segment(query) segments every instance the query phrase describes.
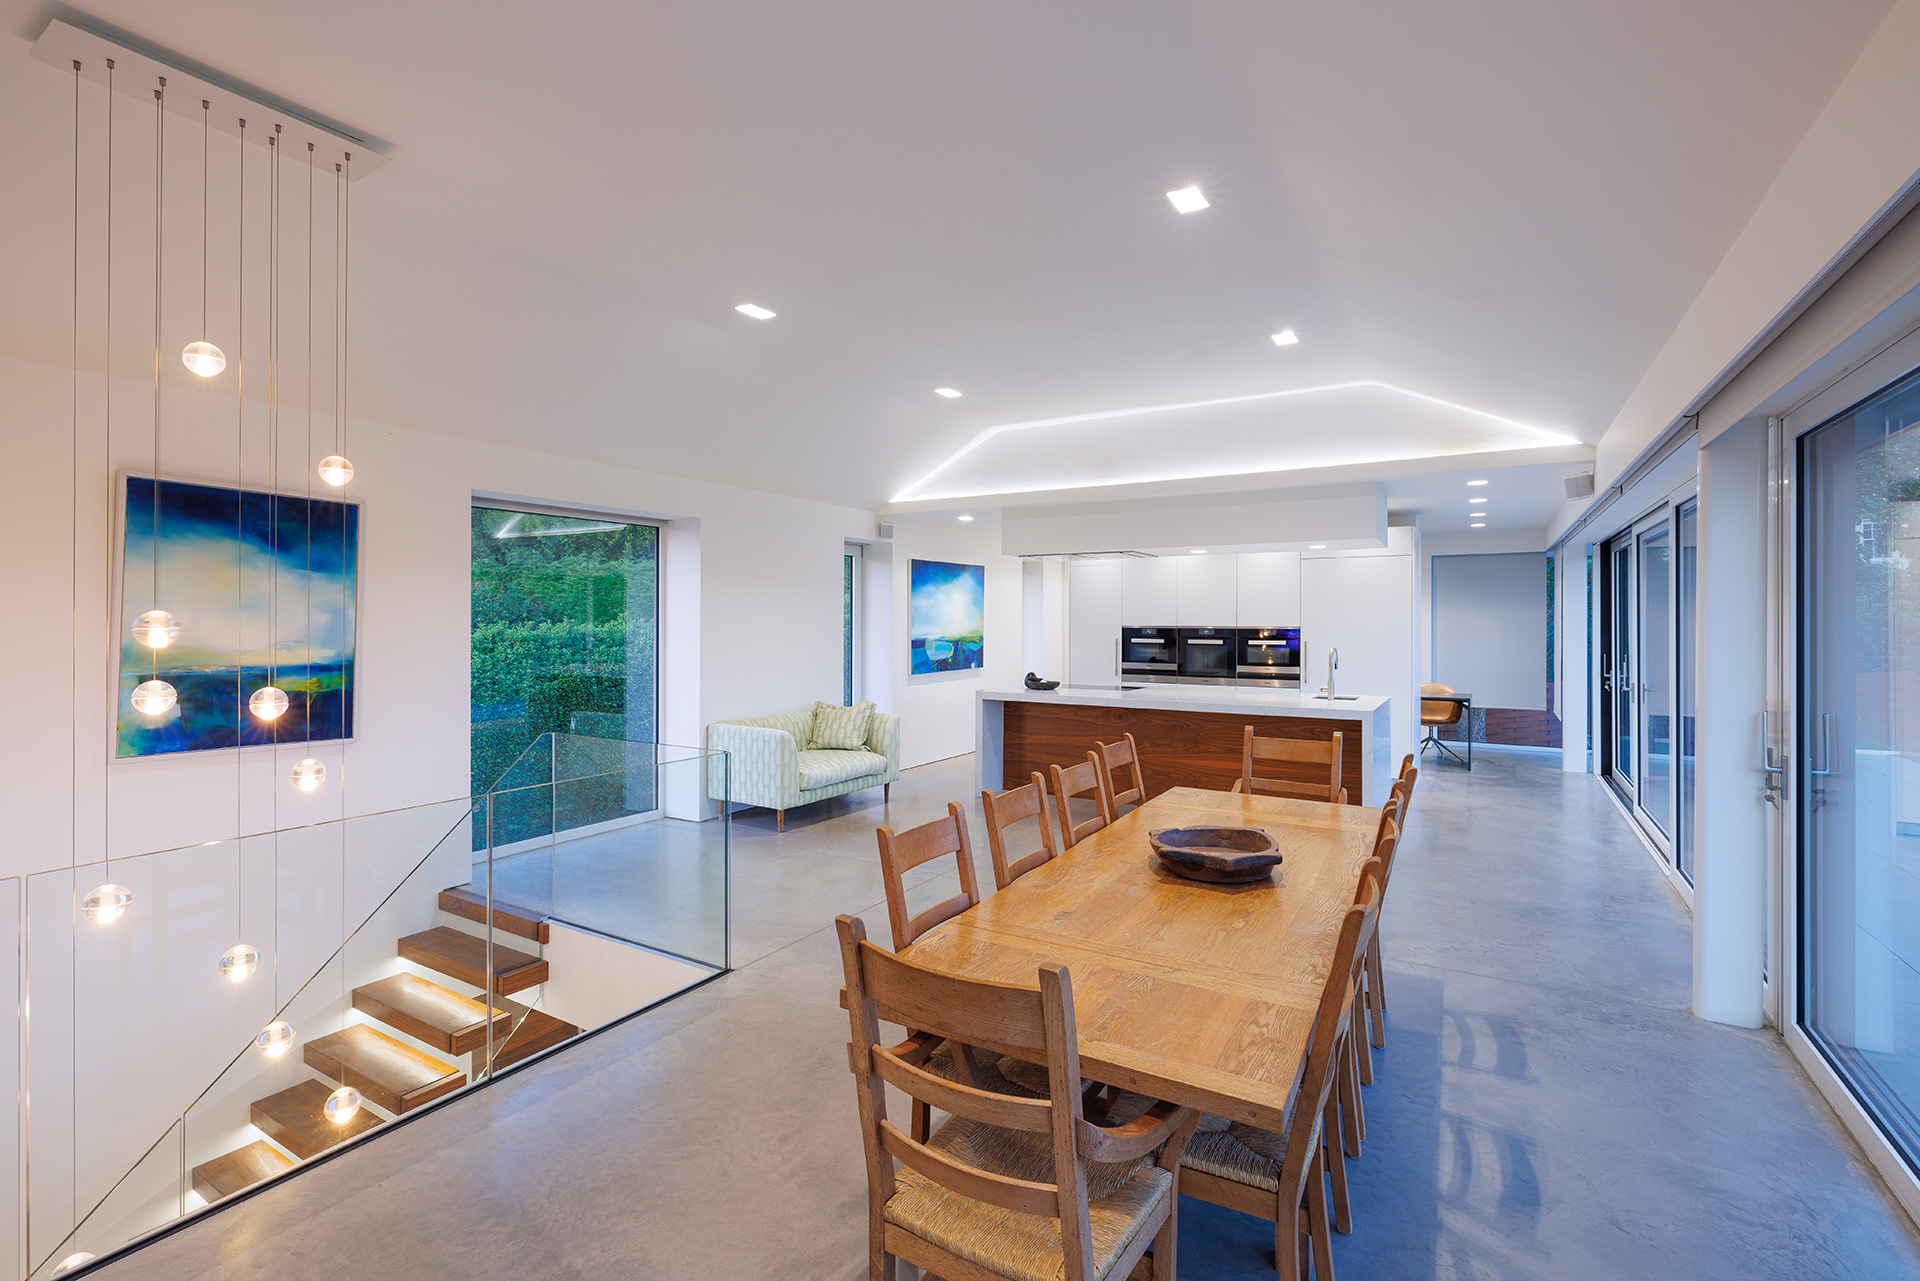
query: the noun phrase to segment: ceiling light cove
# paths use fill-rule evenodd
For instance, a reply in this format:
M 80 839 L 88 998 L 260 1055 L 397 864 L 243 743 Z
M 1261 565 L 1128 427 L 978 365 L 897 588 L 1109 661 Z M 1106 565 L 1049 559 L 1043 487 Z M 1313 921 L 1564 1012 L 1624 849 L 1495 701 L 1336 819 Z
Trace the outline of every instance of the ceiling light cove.
M 1197 186 L 1189 186 L 1184 188 L 1168 192 L 1167 197 L 1177 211 L 1184 214 L 1201 211 L 1211 206 Z
M 1087 489 L 1118 485 L 1283 472 L 1579 444 L 1573 437 L 1374 379 L 1206 400 L 1108 410 L 1006 424 L 983 430 L 931 471 L 895 495 L 892 500 L 972 499 L 991 494 Z M 1182 442 L 1178 451 L 1165 448 L 1170 438 Z
M 935 388 L 935 394 L 945 398 L 951 399 L 961 397 L 963 393 L 958 390 L 948 387 Z
M 1291 328 L 1286 328 L 1271 335 L 1272 341 L 1276 346 L 1290 346 L 1299 344 L 1299 339 L 1295 331 Z
M 744 303 L 736 306 L 735 310 L 740 313 L 756 319 L 764 320 L 773 318 L 778 314 L 773 311 L 753 303 Z

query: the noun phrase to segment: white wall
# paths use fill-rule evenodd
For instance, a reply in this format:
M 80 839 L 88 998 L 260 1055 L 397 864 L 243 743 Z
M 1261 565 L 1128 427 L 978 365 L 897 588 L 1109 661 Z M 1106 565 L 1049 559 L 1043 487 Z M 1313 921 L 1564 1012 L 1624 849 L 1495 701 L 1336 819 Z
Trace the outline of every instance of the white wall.
M 893 639 L 890 646 L 893 675 L 893 711 L 901 717 L 901 765 L 906 768 L 974 751 L 974 695 L 977 690 L 1018 688 L 1023 676 L 1024 597 L 1022 561 L 1002 554 L 996 533 L 899 519 L 891 549 Z M 910 562 L 914 559 L 985 565 L 984 667 L 973 671 L 910 675 Z
M 1388 546 L 1379 550 L 1307 552 L 1301 562 L 1302 687 L 1311 692 L 1326 683 L 1328 648 L 1338 648 L 1341 665 L 1336 677 L 1337 690 L 1352 694 L 1385 695 L 1392 699 L 1392 768 L 1414 747 L 1418 723 L 1417 664 L 1420 644 L 1419 579 L 1420 536 L 1412 526 L 1388 529 Z
M 1432 556 L 1432 679 L 1472 694 L 1478 707 L 1548 710 L 1546 702 L 1547 558 L 1545 552 Z

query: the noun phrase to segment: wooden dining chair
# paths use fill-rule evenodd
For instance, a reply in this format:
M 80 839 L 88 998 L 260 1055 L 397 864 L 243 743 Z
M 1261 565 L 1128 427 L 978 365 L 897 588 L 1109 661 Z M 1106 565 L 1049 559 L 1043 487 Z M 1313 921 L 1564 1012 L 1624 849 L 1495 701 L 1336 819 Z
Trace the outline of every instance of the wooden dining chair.
M 1038 967 L 1038 990 L 969 980 L 916 966 L 869 943 L 859 918 L 837 917 L 851 1027 L 849 1062 L 855 1081 L 868 1184 L 870 1279 L 894 1281 L 897 1259 L 952 1281 L 1045 1276 L 1077 1281 L 1129 1278 L 1151 1244 L 1151 1278 L 1175 1281 L 1180 1163 L 1199 1116 L 1193 1109 L 1155 1102 L 1124 1123 L 1103 1129 L 1084 1118 L 1072 985 L 1067 968 L 1051 963 Z M 957 1086 L 922 1067 L 933 1045 L 942 1036 L 1046 1064 L 1052 1098 L 1039 1100 Z M 929 1140 L 908 1137 L 887 1116 L 887 1085 L 952 1116 Z M 883 1043 L 878 1026 L 883 1009 L 887 1018 L 929 1030 L 896 1045 Z
M 1030 783 L 996 794 L 983 789 L 981 799 L 997 889 L 1005 889 L 1019 877 L 1056 857 L 1054 833 L 1046 801 L 1045 781 L 1038 772 L 1033 772 Z M 1041 848 L 1011 860 L 1006 847 L 1005 829 L 1030 817 L 1036 818 Z
M 1253 725 L 1245 726 L 1241 777 L 1231 789 L 1235 793 L 1272 795 L 1345 804 L 1346 794 L 1342 784 L 1342 761 L 1343 733 L 1334 732 L 1330 741 L 1256 737 Z M 1326 770 L 1326 783 L 1255 775 L 1255 763 L 1280 763 L 1301 765 Z
M 1109 744 L 1097 743 L 1095 751 L 1108 812 L 1117 818 L 1120 805 L 1141 805 L 1147 800 L 1147 790 L 1136 743 L 1132 734 L 1127 732 L 1120 742 Z M 1131 768 L 1131 786 L 1123 792 L 1119 790 L 1114 771 L 1119 768 Z
M 1337 1097 L 1363 958 L 1377 924 L 1380 895 L 1377 866 L 1370 860 L 1362 870 L 1356 900 L 1344 917 L 1331 968 L 1316 1009 L 1303 1072 L 1286 1128 L 1279 1134 L 1215 1117 L 1204 1117 L 1184 1156 L 1180 1192 L 1231 1209 L 1273 1221 L 1278 1281 L 1303 1281 L 1310 1269 L 1317 1281 L 1332 1280 L 1331 1230 L 1350 1231 L 1344 1159 L 1340 1151 L 1341 1121 Z M 1329 1182 L 1334 1203 L 1330 1214 Z
M 1113 822 L 1115 817 L 1107 802 L 1106 792 L 1101 784 L 1098 759 L 1093 752 L 1088 752 L 1086 761 L 1064 769 L 1058 765 L 1049 766 L 1062 839 L 1061 852 L 1071 848 L 1081 840 Z M 1077 825 L 1072 821 L 1070 800 L 1079 797 L 1091 797 L 1097 810 L 1094 816 Z
M 1391 825 L 1394 841 L 1385 854 L 1382 881 L 1382 895 L 1391 879 L 1393 857 L 1410 808 L 1410 801 L 1419 770 L 1407 765 L 1395 782 L 1376 833 L 1375 857 L 1382 857 L 1382 844 Z M 1372 1047 L 1384 1049 L 1385 1045 L 1384 1015 L 1386 1006 L 1383 965 L 1377 932 L 1367 957 L 1364 994 Z M 1367 1051 L 1362 1059 L 1365 1083 L 1372 1083 L 1371 1052 Z

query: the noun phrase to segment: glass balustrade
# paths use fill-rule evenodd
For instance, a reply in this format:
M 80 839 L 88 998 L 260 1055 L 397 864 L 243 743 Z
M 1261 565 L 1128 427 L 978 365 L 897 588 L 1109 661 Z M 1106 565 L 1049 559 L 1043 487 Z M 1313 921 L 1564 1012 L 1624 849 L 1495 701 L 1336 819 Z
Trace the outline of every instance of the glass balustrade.
M 13 1064 L 22 1110 L 0 1121 L 0 1195 L 13 1192 L 20 1226 L 6 1242 L 14 1276 L 49 1277 L 74 1255 L 102 1255 L 586 1033 L 703 982 L 728 968 L 728 817 L 703 798 L 716 753 L 576 734 L 540 736 L 488 794 L 0 880 L 0 922 L 17 922 L 19 948 L 0 950 L 0 992 L 13 988 L 21 1011 L 0 1064 Z M 89 899 L 102 886 L 122 886 L 131 896 L 116 914 L 117 895 Z

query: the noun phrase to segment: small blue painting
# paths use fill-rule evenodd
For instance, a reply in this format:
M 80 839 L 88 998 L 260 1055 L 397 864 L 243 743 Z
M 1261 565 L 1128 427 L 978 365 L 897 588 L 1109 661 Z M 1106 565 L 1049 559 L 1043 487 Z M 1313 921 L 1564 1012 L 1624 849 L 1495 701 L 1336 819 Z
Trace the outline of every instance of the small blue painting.
M 140 757 L 283 742 L 342 740 L 353 736 L 355 624 L 359 507 L 343 502 L 134 476 L 126 479 L 116 756 Z M 163 648 L 149 648 L 132 634 L 135 621 L 155 607 L 174 615 L 180 632 Z M 165 681 L 177 691 L 174 705 L 154 715 L 137 710 L 130 701 L 135 687 L 153 678 Z M 267 721 L 247 710 L 252 693 L 271 684 L 287 694 L 286 711 Z
M 910 595 L 911 675 L 983 668 L 984 586 L 985 566 L 913 559 L 910 563 Z

